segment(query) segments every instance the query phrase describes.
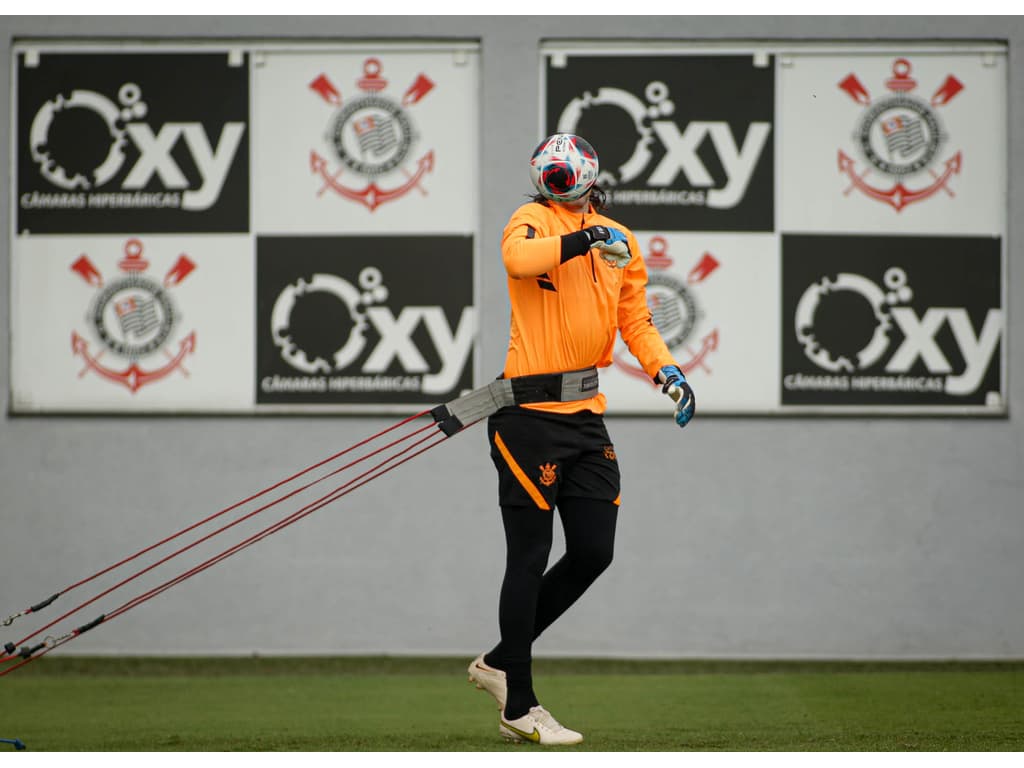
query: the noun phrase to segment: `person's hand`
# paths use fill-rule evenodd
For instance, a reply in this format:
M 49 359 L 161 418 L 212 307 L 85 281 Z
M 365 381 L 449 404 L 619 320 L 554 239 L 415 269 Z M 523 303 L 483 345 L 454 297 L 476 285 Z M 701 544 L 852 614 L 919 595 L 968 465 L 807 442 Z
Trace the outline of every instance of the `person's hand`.
M 583 230 L 587 236 L 591 246 L 599 249 L 601 257 L 611 265 L 621 269 L 625 267 L 631 259 L 631 253 L 629 249 L 627 237 L 620 229 L 596 225 Z
M 662 384 L 662 392 L 669 395 L 676 403 L 674 414 L 676 423 L 682 428 L 689 423 L 695 413 L 695 396 L 692 390 L 680 368 L 676 366 L 665 366 L 660 369 L 656 381 Z

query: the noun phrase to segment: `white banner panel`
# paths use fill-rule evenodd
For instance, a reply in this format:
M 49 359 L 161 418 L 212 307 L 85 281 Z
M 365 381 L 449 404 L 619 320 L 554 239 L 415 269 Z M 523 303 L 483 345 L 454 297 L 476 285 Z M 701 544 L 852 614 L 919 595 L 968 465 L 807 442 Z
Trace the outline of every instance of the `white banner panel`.
M 1005 233 L 1007 173 L 1006 57 L 992 52 L 916 52 L 912 48 L 888 52 L 786 53 L 779 56 L 778 76 L 779 228 L 788 232 L 876 232 L 930 234 L 1001 234 Z
M 662 233 L 638 232 L 649 274 L 648 301 L 656 326 L 694 388 L 700 412 L 757 412 L 777 409 L 779 356 L 777 320 L 779 313 L 779 248 L 776 236 L 714 233 Z M 608 414 L 645 413 L 667 413 L 672 408 L 619 338 L 612 366 L 601 371 L 601 387 L 609 402 Z
M 382 44 L 372 48 L 332 44 L 331 50 L 267 51 L 253 55 L 254 219 L 261 234 L 472 232 L 477 229 L 479 185 L 479 54 L 474 45 L 397 47 Z
M 254 288 L 252 242 L 248 236 L 216 235 L 150 235 L 146 236 L 35 236 L 14 238 L 12 293 L 12 405 L 15 412 L 187 412 L 252 410 Z

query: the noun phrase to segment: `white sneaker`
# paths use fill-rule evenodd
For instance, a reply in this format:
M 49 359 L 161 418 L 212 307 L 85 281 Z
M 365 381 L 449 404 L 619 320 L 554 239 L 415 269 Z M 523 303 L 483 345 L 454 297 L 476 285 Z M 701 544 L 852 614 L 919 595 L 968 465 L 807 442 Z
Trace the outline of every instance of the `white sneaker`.
M 476 683 L 476 688 L 487 691 L 497 701 L 498 709 L 503 711 L 507 698 L 507 692 L 506 673 L 501 670 L 491 667 L 484 662 L 485 653 L 481 653 L 468 667 L 469 682 Z
M 531 708 L 527 714 L 517 719 L 510 721 L 506 720 L 503 712 L 500 720 L 499 731 L 506 741 L 519 742 L 533 742 L 542 745 L 568 745 L 577 744 L 583 741 L 583 735 L 563 726 L 542 706 L 538 705 Z

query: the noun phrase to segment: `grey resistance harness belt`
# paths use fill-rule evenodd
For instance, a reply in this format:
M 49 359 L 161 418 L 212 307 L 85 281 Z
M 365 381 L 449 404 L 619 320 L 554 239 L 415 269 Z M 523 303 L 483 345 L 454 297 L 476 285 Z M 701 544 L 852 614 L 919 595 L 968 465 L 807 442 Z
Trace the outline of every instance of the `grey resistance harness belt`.
M 588 399 L 599 393 L 599 378 L 597 368 L 590 368 L 562 373 L 522 376 L 509 379 L 501 378 L 445 404 L 435 407 L 430 413 L 439 427 L 446 435 L 451 436 L 466 426 L 491 415 L 501 408 L 509 406 L 543 402 L 568 402 Z

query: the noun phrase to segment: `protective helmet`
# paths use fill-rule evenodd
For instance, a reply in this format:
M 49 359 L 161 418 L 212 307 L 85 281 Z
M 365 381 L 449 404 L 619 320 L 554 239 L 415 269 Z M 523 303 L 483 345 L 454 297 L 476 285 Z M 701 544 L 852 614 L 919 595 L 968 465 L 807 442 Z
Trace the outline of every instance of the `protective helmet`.
M 557 201 L 568 202 L 580 199 L 596 182 L 599 170 L 598 157 L 592 146 L 584 139 L 574 134 L 560 133 L 548 137 L 538 145 L 531 158 L 529 167 L 531 179 L 537 191 L 546 198 Z

